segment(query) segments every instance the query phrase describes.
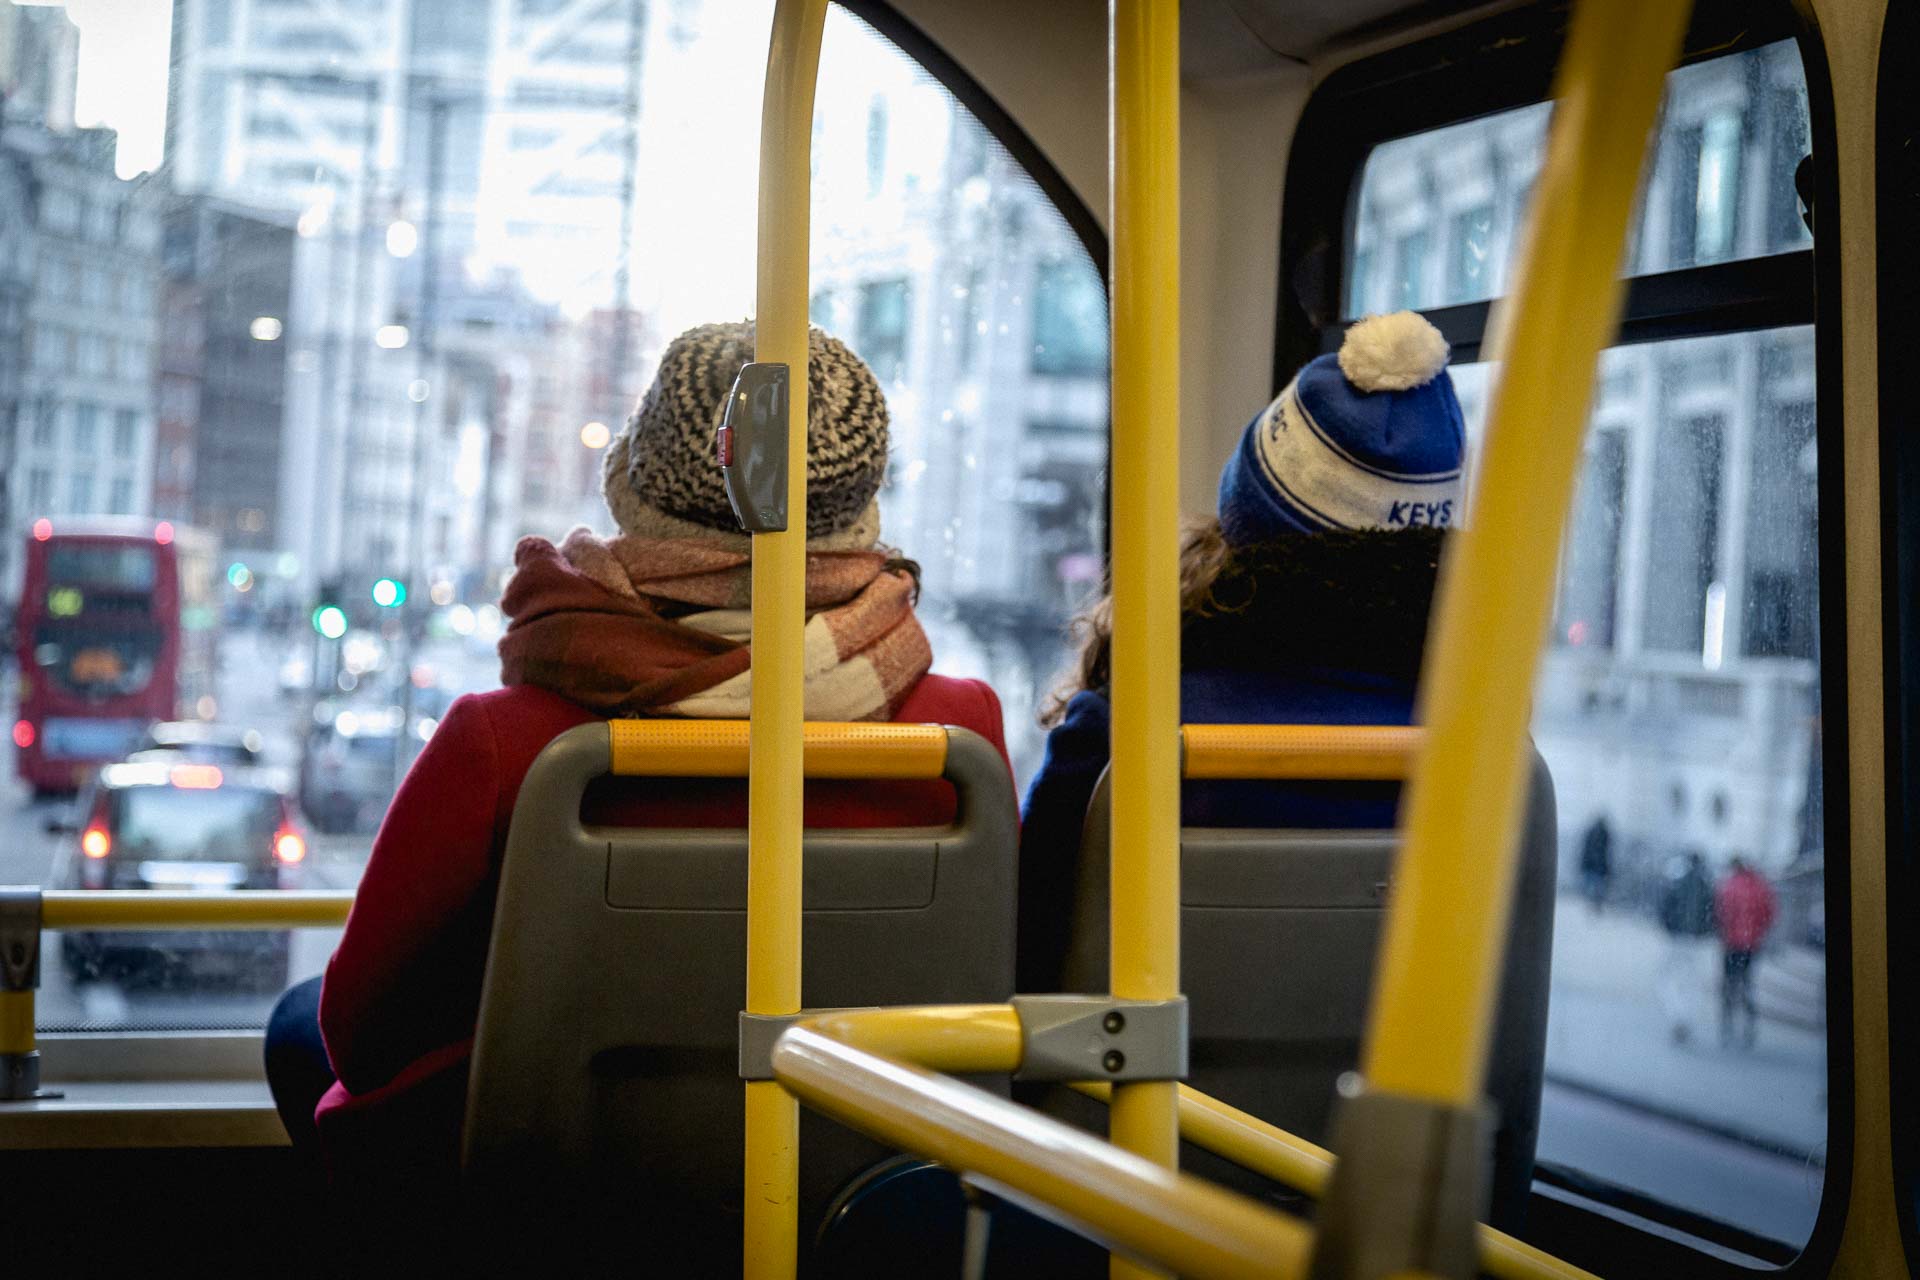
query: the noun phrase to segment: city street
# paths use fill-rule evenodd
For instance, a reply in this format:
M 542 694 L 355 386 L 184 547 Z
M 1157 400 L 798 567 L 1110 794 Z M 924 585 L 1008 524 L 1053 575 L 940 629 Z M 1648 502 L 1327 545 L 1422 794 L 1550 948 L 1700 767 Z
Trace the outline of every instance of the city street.
M 259 989 L 244 976 L 218 972 L 216 955 L 189 962 L 184 979 L 155 986 L 124 987 L 107 981 L 75 983 L 62 963 L 58 934 L 48 934 L 43 952 L 42 984 L 37 1003 L 39 1024 L 44 1031 L 79 1030 L 252 1028 L 262 1025 L 279 991 Z M 277 677 L 282 661 L 297 649 L 311 648 L 306 634 L 287 640 L 258 631 L 236 630 L 223 636 L 219 685 L 220 721 L 261 731 L 268 763 L 297 776 L 305 698 L 282 696 Z M 0 884 L 45 885 L 69 836 L 49 834 L 44 828 L 48 819 L 69 817 L 74 804 L 65 800 L 34 800 L 14 771 L 11 740 L 0 736 Z M 329 835 L 308 830 L 307 888 L 348 889 L 355 887 L 371 847 L 372 834 Z M 444 643 L 422 651 L 447 681 L 462 692 L 497 684 L 495 661 L 482 646 Z M 337 929 L 292 931 L 289 982 L 320 973 L 339 936 Z M 11 670 L 0 693 L 0 721 L 12 722 L 15 693 Z
M 1722 1046 L 1718 1034 L 1718 948 L 1710 939 L 1695 945 L 1682 967 L 1680 994 L 1689 1034 L 1676 1041 L 1659 995 L 1668 940 L 1653 919 L 1612 910 L 1596 917 L 1576 896 L 1558 902 L 1547 1054 L 1547 1082 L 1538 1157 L 1790 1244 L 1803 1243 L 1817 1213 L 1827 1147 L 1827 1084 L 1824 1031 L 1810 1024 L 1817 1013 L 1798 1001 L 1806 976 L 1819 974 L 1821 954 L 1806 947 L 1776 947 L 1762 954 L 1755 970 L 1762 1015 L 1755 1047 Z

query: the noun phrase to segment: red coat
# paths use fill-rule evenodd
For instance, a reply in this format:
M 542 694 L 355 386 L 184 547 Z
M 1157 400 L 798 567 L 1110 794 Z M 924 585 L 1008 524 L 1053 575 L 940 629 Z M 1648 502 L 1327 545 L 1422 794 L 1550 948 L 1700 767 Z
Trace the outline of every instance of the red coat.
M 404 780 L 379 831 L 340 944 L 326 968 L 319 1020 L 337 1082 L 315 1113 L 339 1176 L 345 1151 L 380 1159 L 409 1148 L 417 1163 L 446 1168 L 454 1156 L 501 860 L 518 788 L 536 756 L 560 732 L 597 719 L 595 714 L 541 688 L 521 686 L 461 698 L 453 704 Z M 737 780 L 602 780 L 590 789 L 583 810 L 588 822 L 633 827 L 742 827 L 746 820 L 745 783 Z M 805 821 L 809 826 L 861 827 L 941 824 L 955 817 L 955 795 L 945 782 L 821 781 L 805 787 Z M 894 719 L 901 722 L 952 724 L 978 732 L 1006 755 L 1000 703 L 984 682 L 929 675 L 912 690 Z
M 1729 950 L 1750 952 L 1758 949 L 1767 936 L 1776 915 L 1776 895 L 1765 878 L 1750 868 L 1729 875 L 1717 888 L 1715 896 L 1715 916 L 1723 946 Z

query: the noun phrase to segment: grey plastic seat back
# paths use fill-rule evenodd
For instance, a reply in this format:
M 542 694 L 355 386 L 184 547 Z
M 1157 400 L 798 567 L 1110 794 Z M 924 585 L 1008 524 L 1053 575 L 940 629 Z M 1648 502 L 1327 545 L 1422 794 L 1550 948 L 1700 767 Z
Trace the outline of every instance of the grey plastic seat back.
M 570 729 L 546 748 L 528 773 L 511 821 L 484 983 L 468 1095 L 464 1160 L 472 1199 L 585 1203 L 594 1196 L 672 1221 L 680 1239 L 712 1238 L 700 1265 L 738 1267 L 744 1091 L 737 1073 L 737 1017 L 744 1004 L 746 831 L 583 828 L 579 809 L 586 785 L 609 770 L 609 733 L 604 723 Z M 999 752 L 974 732 L 949 728 L 944 776 L 958 794 L 952 827 L 805 832 L 804 999 L 808 1007 L 1002 1001 L 1012 994 L 1017 813 L 1011 779 Z M 802 1238 L 840 1185 L 884 1153 L 865 1139 L 811 1116 L 802 1135 Z
M 1190 1000 L 1191 1085 L 1301 1136 L 1325 1142 L 1339 1074 L 1356 1067 L 1371 987 L 1373 963 L 1398 840 L 1394 831 L 1182 829 L 1182 988 Z M 1495 1212 L 1506 1219 L 1524 1205 L 1533 1166 L 1544 1059 L 1556 857 L 1555 797 L 1547 766 L 1534 753 L 1518 883 L 1505 958 L 1496 1036 L 1486 1090 L 1500 1116 L 1495 1141 Z M 1064 969 L 1065 990 L 1099 992 L 1108 982 L 1110 779 L 1103 774 L 1089 807 L 1077 871 L 1075 905 Z

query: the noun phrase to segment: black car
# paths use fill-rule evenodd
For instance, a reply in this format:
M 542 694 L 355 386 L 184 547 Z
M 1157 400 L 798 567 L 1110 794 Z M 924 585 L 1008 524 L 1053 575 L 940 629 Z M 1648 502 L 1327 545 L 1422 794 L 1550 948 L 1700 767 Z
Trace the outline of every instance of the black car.
M 308 845 L 285 781 L 272 770 L 221 767 L 172 752 L 148 751 L 101 770 L 81 808 L 81 822 L 63 828 L 75 836 L 55 872 L 58 887 L 89 890 L 203 891 L 301 888 Z M 226 932 L 75 932 L 62 935 L 62 958 L 74 979 L 165 980 L 183 968 L 203 977 L 221 973 L 265 990 L 286 985 L 290 936 L 284 931 Z

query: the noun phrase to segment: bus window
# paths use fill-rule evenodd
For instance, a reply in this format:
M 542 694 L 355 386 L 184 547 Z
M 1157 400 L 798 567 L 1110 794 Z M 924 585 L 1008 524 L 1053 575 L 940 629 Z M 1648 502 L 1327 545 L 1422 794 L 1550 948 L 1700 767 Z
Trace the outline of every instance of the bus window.
M 1531 731 L 1557 785 L 1561 870 L 1539 1160 L 1544 1178 L 1588 1192 L 1611 1187 L 1680 1212 L 1676 1224 L 1735 1230 L 1744 1250 L 1778 1262 L 1806 1243 L 1820 1208 L 1829 1137 L 1817 477 L 1814 335 L 1810 324 L 1741 330 L 1742 319 L 1717 320 L 1711 282 L 1672 291 L 1691 302 L 1669 337 L 1633 315 L 1599 367 L 1584 461 L 1567 532 Z M 1627 260 L 1627 275 L 1666 273 L 1689 287 L 1708 264 L 1799 254 L 1811 243 L 1793 196 L 1795 168 L 1809 147 L 1807 92 L 1795 43 L 1785 40 L 1694 63 L 1672 73 Z M 1542 153 L 1551 106 L 1538 104 L 1383 142 L 1368 155 L 1358 182 L 1342 298 L 1352 314 L 1415 302 L 1466 319 L 1451 332 L 1473 354 L 1481 336 L 1470 307 L 1508 290 L 1517 229 Z M 1469 359 L 1452 370 L 1475 452 L 1482 432 L 1494 368 Z M 1778 300 L 1810 318 L 1810 296 Z
M 281 795 L 302 854 L 273 883 L 352 889 L 397 782 L 457 695 L 498 685 L 501 591 L 520 537 L 613 528 L 600 494 L 601 462 L 677 332 L 753 313 L 758 117 L 769 0 L 584 6 L 554 31 L 552 4 L 477 7 L 470 22 L 379 23 L 287 5 L 255 5 L 234 21 L 216 0 L 177 0 L 143 39 L 88 40 L 78 5 L 80 75 L 102 83 L 101 134 L 9 117 L 7 163 L 0 163 L 0 207 L 40 201 L 38 220 L 0 218 L 0 243 L 30 225 L 36 253 L 0 252 L 0 295 L 22 261 L 35 360 L 20 413 L 21 480 L 0 532 L 0 607 L 17 639 L 0 692 L 0 882 L 74 886 L 105 882 L 84 846 L 103 777 L 158 721 L 211 720 L 214 737 L 260 736 L 260 760 L 213 788 L 177 787 L 157 801 L 209 822 L 244 789 Z M 837 7 L 829 14 L 815 120 L 814 313 L 882 379 L 892 417 L 892 464 L 880 495 L 884 540 L 922 565 L 920 612 L 941 673 L 986 677 L 1002 695 L 1013 762 L 1024 778 L 1042 746 L 1033 711 L 1062 664 L 1065 619 L 1099 577 L 1107 431 L 1105 291 L 1094 258 L 1022 162 L 940 81 L 879 32 Z M 133 972 L 76 943 L 47 965 L 39 1007 L 43 1028 L 260 1026 L 275 994 L 211 981 L 237 953 L 155 934 L 159 958 Z M 319 972 L 334 935 L 297 932 L 281 966 L 292 979 Z M 233 858 L 153 855 L 209 888 Z M 115 543 L 68 540 L 115 517 Z M 167 182 L 130 181 L 165 162 Z

